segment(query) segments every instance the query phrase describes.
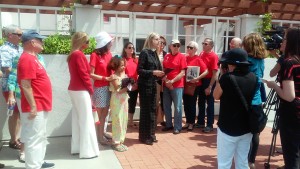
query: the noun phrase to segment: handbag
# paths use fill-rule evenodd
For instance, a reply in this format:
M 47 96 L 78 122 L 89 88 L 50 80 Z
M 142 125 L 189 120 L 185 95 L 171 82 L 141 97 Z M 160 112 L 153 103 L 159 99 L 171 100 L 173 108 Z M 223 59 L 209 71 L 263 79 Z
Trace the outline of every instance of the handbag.
M 237 93 L 239 96 L 245 108 L 248 113 L 248 121 L 251 133 L 254 134 L 262 132 L 265 127 L 267 123 L 268 118 L 266 114 L 264 113 L 263 108 L 261 105 L 255 106 L 249 106 L 236 81 L 235 77 L 233 75 L 229 74 L 229 76 L 233 84 L 236 89 Z M 256 77 L 256 81 L 257 83 L 257 79 Z M 253 93 L 255 93 L 254 91 Z
M 195 83 L 190 83 L 186 82 L 184 86 L 184 94 L 192 96 L 194 96 L 195 91 L 196 87 L 197 84 Z

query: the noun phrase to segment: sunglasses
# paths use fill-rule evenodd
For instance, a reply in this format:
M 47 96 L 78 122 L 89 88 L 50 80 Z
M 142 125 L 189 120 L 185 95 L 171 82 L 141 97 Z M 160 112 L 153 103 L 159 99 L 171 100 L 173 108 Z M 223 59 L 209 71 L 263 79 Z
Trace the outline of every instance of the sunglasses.
M 165 42 L 161 42 L 161 44 L 166 45 L 166 43 Z
M 180 48 L 180 44 L 175 44 L 171 45 L 174 47 Z
M 134 49 L 134 47 L 127 47 L 127 49 Z
M 203 42 L 202 41 L 202 45 L 208 46 L 210 44 Z
M 195 47 L 187 46 L 187 49 L 193 50 L 194 48 Z
M 21 37 L 22 36 L 22 32 L 21 34 L 19 33 L 11 33 L 14 35 L 18 35 L 16 36 Z

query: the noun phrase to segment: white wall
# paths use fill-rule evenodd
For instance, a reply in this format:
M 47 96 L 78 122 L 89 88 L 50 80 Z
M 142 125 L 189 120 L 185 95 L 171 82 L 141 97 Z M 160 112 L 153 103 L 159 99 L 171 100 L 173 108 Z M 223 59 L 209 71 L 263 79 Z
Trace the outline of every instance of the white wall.
M 53 56 L 49 55 L 44 55 L 47 72 L 50 77 L 52 85 L 53 97 L 53 109 L 49 116 L 47 128 L 47 132 L 49 136 L 54 136 L 71 135 L 71 116 L 70 112 L 71 108 L 71 104 L 67 90 L 69 81 L 69 73 L 68 69 L 65 55 L 57 55 Z M 3 98 L 1 93 L 0 102 L 0 139 L 8 139 L 10 138 L 7 127 L 6 106 Z
M 70 15 L 57 15 L 57 16 L 53 14 L 40 14 L 40 23 L 39 28 L 41 32 L 41 34 L 45 35 L 49 35 L 54 33 L 58 30 L 63 31 L 69 31 L 70 19 Z M 12 12 L 1 12 L 1 16 L 2 26 L 4 27 L 13 24 L 18 26 L 20 21 L 20 26 L 23 30 L 34 29 L 38 29 L 37 22 L 37 18 L 35 13 L 20 13 L 20 17 L 19 19 L 18 13 Z M 56 16 L 57 18 L 57 23 L 56 20 Z
M 69 73 L 66 61 L 66 55 L 44 55 L 46 66 L 47 72 L 49 75 L 52 83 L 53 97 L 53 110 L 49 116 L 47 128 L 47 132 L 49 136 L 58 136 L 71 135 L 71 102 L 67 90 L 69 82 Z M 0 99 L 0 139 L 8 139 L 10 138 L 7 127 L 6 106 L 4 99 L 1 94 Z M 269 74 L 270 69 L 275 65 L 276 61 L 275 59 L 265 59 L 266 63 L 265 76 L 266 79 L 270 79 Z M 138 118 L 139 112 L 137 111 L 134 117 Z

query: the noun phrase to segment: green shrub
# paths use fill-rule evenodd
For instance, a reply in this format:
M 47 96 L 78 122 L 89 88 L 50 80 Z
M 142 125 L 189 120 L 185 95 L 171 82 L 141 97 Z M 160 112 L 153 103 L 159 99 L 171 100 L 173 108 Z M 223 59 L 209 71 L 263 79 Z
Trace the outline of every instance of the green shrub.
M 4 44 L 5 40 L 3 37 L 1 40 L 0 38 L 0 46 Z
M 42 54 L 64 54 L 68 55 L 70 53 L 71 45 L 71 36 L 69 35 L 63 35 L 55 34 L 47 37 L 44 41 L 44 49 L 42 52 Z M 85 50 L 84 51 L 85 54 L 91 54 L 93 50 L 94 50 L 96 46 L 96 42 L 94 38 L 90 38 L 89 48 L 88 48 Z
M 44 40 L 44 50 L 41 52 L 44 54 L 69 54 L 70 50 L 70 42 L 71 44 L 70 36 L 66 35 L 65 35 L 53 34 L 55 35 L 51 35 L 45 39 Z
M 44 50 L 40 53 L 45 54 L 63 54 L 67 55 L 70 53 L 71 43 L 71 36 L 69 35 L 63 35 L 55 34 L 47 37 L 44 41 Z M 96 43 L 95 38 L 92 37 L 91 39 L 90 37 L 89 48 L 85 49 L 84 52 L 86 54 L 91 54 L 95 48 L 96 47 Z M 5 41 L 5 39 L 3 38 L 1 39 L 0 40 L 0 47 Z

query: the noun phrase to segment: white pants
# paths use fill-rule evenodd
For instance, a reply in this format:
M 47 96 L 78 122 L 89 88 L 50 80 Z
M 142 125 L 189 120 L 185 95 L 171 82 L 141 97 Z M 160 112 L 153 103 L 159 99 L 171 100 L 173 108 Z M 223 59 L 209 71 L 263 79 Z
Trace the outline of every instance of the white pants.
M 240 136 L 235 136 L 237 137 L 230 136 L 224 133 L 218 128 L 217 133 L 217 153 L 218 165 L 218 169 L 231 169 L 232 161 L 234 157 L 235 164 L 235 168 L 238 169 L 248 169 L 248 155 L 250 147 L 250 143 L 252 138 L 252 134 L 250 133 L 245 134 Z
M 37 116 L 32 120 L 28 120 L 29 114 L 30 113 L 20 113 L 22 129 L 21 132 L 21 142 L 24 143 L 25 157 L 25 163 L 26 169 L 40 169 L 44 161 L 44 159 L 46 151 L 46 145 L 48 144 L 47 140 L 46 129 L 47 124 L 48 112 L 40 111 L 42 112 L 37 112 Z
M 89 158 L 94 157 L 99 155 L 99 150 L 96 133 L 95 129 L 95 125 L 93 117 L 91 99 L 89 93 L 86 91 L 73 91 L 69 90 L 69 95 L 70 95 L 73 106 L 72 111 L 72 133 L 71 150 L 71 154 L 79 153 L 79 158 Z

